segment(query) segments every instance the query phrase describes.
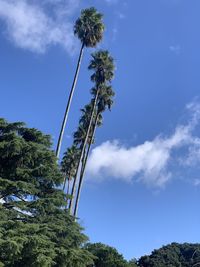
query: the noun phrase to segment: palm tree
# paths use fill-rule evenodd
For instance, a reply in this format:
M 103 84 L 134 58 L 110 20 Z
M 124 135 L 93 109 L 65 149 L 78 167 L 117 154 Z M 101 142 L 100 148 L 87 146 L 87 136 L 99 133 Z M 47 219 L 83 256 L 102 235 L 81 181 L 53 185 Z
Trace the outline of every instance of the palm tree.
M 92 54 L 92 59 L 88 68 L 90 70 L 94 70 L 94 72 L 91 76 L 91 80 L 96 83 L 96 92 L 95 97 L 92 102 L 93 102 L 92 112 L 91 115 L 89 124 L 87 130 L 86 136 L 82 147 L 78 165 L 76 172 L 75 178 L 73 182 L 72 197 L 70 201 L 70 213 L 72 212 L 74 196 L 75 192 L 75 188 L 80 166 L 83 161 L 83 158 L 91 129 L 92 124 L 94 120 L 95 111 L 97 106 L 99 96 L 104 84 L 111 81 L 114 75 L 114 69 L 113 58 L 110 56 L 108 51 L 103 51 L 101 50 L 97 52 Z M 82 181 L 79 181 L 77 196 L 73 215 L 76 216 L 77 212 L 78 205 L 82 183 Z
M 79 180 L 81 185 L 83 179 L 86 166 L 91 146 L 94 142 L 94 138 L 96 130 L 96 127 L 102 125 L 102 113 L 103 112 L 108 108 L 108 110 L 111 110 L 111 107 L 113 103 L 113 98 L 115 94 L 111 86 L 104 86 L 101 91 L 98 99 L 97 110 L 95 117 L 94 124 L 92 128 L 92 132 L 87 149 L 85 156 L 83 159 L 80 175 L 80 179 Z M 94 87 L 91 91 L 91 92 L 94 96 L 96 94 L 96 90 Z M 99 123 L 99 119 L 101 122 L 101 123 Z
M 98 98 L 97 109 L 96 114 L 93 116 L 95 117 L 94 122 L 92 129 L 91 137 L 89 141 L 87 150 L 86 155 L 84 159 L 84 163 L 82 166 L 81 171 L 81 175 L 80 177 L 84 175 L 85 168 L 89 153 L 91 145 L 94 143 L 94 139 L 96 128 L 97 126 L 101 126 L 102 124 L 102 114 L 106 109 L 107 107 L 110 111 L 113 103 L 113 98 L 115 94 L 111 86 L 109 86 L 103 85 Z M 94 97 L 96 94 L 96 89 L 94 88 L 91 89 L 91 93 Z
M 80 150 L 74 145 L 71 146 L 73 147 L 68 148 L 66 152 L 65 151 L 64 156 L 61 163 L 61 170 L 65 177 L 64 180 L 63 187 L 63 191 L 65 191 L 66 184 L 67 182 L 66 200 L 66 207 L 67 209 L 69 195 L 70 185 L 71 180 L 72 180 L 75 175 L 78 162 L 78 156 L 80 152 Z
M 74 34 L 78 37 L 82 44 L 75 73 L 71 89 L 66 108 L 60 132 L 59 137 L 57 144 L 56 153 L 57 159 L 58 157 L 59 159 L 61 146 L 66 125 L 70 108 L 77 81 L 79 73 L 83 55 L 84 47 L 94 47 L 101 41 L 103 37 L 104 27 L 102 20 L 103 15 L 97 12 L 97 10 L 93 7 L 84 10 L 82 10 L 80 18 L 78 18 L 75 24 L 74 29 Z
M 114 93 L 111 86 L 106 86 L 101 89 L 97 105 L 97 110 L 93 127 L 92 132 L 91 138 L 90 138 L 88 146 L 82 161 L 82 163 L 80 175 L 78 188 L 77 199 L 76 197 L 74 216 L 76 217 L 78 209 L 78 207 L 80 196 L 81 189 L 83 182 L 84 175 L 86 166 L 90 151 L 91 147 L 91 146 L 94 142 L 94 138 L 96 130 L 96 126 L 101 126 L 97 124 L 100 116 L 102 121 L 102 117 L 101 113 L 105 111 L 107 107 L 110 111 L 113 103 L 113 101 L 112 99 L 115 94 Z M 95 92 L 97 90 L 94 90 L 94 94 Z
M 93 102 L 89 103 L 91 104 L 85 105 L 85 106 L 82 110 L 81 108 L 82 115 L 79 121 L 79 125 L 77 130 L 76 131 L 73 136 L 74 138 L 74 143 L 77 147 L 78 145 L 81 150 L 86 136 L 87 131 L 90 121 L 93 104 Z M 98 125 L 101 124 L 102 117 L 100 116 L 98 121 L 97 123 Z M 88 143 L 89 143 L 91 135 L 92 135 L 92 130 L 91 128 L 90 133 L 88 139 Z
M 92 106 L 93 108 L 93 101 L 95 100 L 92 100 L 90 104 L 85 106 L 85 108 L 81 110 L 83 114 L 79 121 L 79 126 L 77 130 L 74 134 L 74 144 L 80 146 L 80 150 L 82 146 L 83 146 L 90 120 L 91 116 Z M 87 152 L 85 148 L 85 150 L 82 162 L 81 174 L 84 165 L 85 159 L 87 162 L 86 158 L 88 157 L 88 150 L 90 150 L 90 146 L 94 143 L 94 135 L 96 127 L 98 126 L 98 127 L 102 125 L 102 117 L 101 112 L 98 111 L 98 112 L 99 113 L 95 112 L 94 117 L 93 125 L 92 125 L 90 133 L 88 139 L 88 145 Z M 95 89 L 94 88 L 90 91 L 94 92 Z
M 90 121 L 93 104 L 92 100 L 91 103 L 87 105 L 82 109 L 81 108 L 82 115 L 79 121 L 79 125 L 73 136 L 74 140 L 73 142 L 73 146 L 77 147 L 79 150 L 80 151 L 81 151 L 84 144 L 84 141 L 86 137 L 87 131 L 89 124 Z M 99 127 L 102 123 L 102 115 L 98 116 L 98 120 L 96 123 Z M 88 143 L 91 142 L 91 143 L 93 142 L 91 138 L 90 138 L 92 135 L 92 128 L 91 130 L 88 139 Z M 74 195 L 75 186 L 73 183 L 72 191 L 71 195 Z

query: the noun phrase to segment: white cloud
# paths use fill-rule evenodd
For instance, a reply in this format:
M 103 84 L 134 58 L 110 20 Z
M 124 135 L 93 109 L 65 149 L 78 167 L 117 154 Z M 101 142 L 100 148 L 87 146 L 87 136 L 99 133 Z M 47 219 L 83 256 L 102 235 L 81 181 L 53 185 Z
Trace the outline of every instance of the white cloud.
M 59 45 L 66 49 L 69 53 L 73 52 L 76 46 L 76 40 L 73 34 L 73 25 L 69 22 L 68 17 L 71 12 L 73 12 L 73 7 L 76 8 L 79 1 L 73 1 L 74 5 L 69 5 L 72 1 L 63 1 L 59 0 L 51 3 L 51 0 L 34 1 L 22 0 L 0 0 L 0 19 L 4 21 L 6 26 L 6 33 L 9 39 L 17 46 L 35 52 L 44 53 L 48 47 L 52 45 Z M 51 10 L 52 14 L 50 16 L 50 11 L 47 7 L 47 4 L 51 6 Z M 61 14 L 61 10 L 67 10 L 62 15 Z M 63 8 L 65 5 L 65 9 Z
M 177 125 L 177 126 L 172 135 L 165 137 L 161 135 L 157 136 L 153 141 L 146 141 L 142 144 L 131 147 L 125 147 L 118 141 L 108 141 L 94 148 L 89 159 L 87 169 L 87 176 L 92 179 L 115 178 L 120 179 L 128 182 L 138 180 L 148 185 L 162 187 L 169 181 L 172 176 L 172 171 L 170 168 L 170 164 L 176 162 L 178 164 L 191 166 L 191 158 L 197 157 L 196 155 L 198 151 L 198 163 L 200 160 L 200 139 L 192 134 L 198 124 L 200 119 L 200 104 L 196 103 L 192 103 L 186 107 L 191 115 L 189 122 L 185 125 Z M 182 149 L 186 147 L 186 151 L 190 151 L 186 155 L 182 155 Z M 176 154 L 181 154 L 182 163 L 178 155 Z

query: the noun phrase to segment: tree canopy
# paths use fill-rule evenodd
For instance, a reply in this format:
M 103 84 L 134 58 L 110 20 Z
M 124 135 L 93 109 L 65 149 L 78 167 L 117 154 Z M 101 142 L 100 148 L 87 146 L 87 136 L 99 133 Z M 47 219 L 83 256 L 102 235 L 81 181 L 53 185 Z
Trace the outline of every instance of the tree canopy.
M 63 208 L 65 204 L 65 197 L 62 191 L 59 187 L 63 180 L 62 174 L 57 164 L 57 160 L 55 154 L 51 149 L 50 135 L 43 135 L 39 130 L 27 128 L 23 123 L 9 123 L 3 119 L 0 119 L 0 219 L 0 266 L 21 266 L 47 267 L 50 266 L 83 267 L 92 262 L 92 255 L 81 247 L 87 241 L 87 237 L 82 233 L 82 229 L 67 213 Z
M 105 245 L 101 243 L 97 243 L 93 244 L 87 244 L 85 247 L 88 251 L 92 253 L 96 258 L 94 261 L 94 265 L 89 266 L 91 267 L 128 267 L 127 262 L 122 255 L 118 253 L 118 252 L 115 248 Z
M 102 22 L 103 15 L 98 12 L 94 7 L 90 7 L 92 8 L 85 9 L 81 11 L 81 15 L 77 20 L 74 27 L 74 34 L 78 36 L 84 46 L 89 47 L 94 47 L 101 41 L 103 37 L 104 27 L 103 20 Z
M 200 266 L 200 244 L 193 244 L 183 243 L 185 244 L 172 243 L 172 244 L 165 246 L 160 249 L 156 250 L 154 250 L 150 256 L 146 256 L 142 257 L 141 258 L 137 264 L 141 267 L 185 267 Z

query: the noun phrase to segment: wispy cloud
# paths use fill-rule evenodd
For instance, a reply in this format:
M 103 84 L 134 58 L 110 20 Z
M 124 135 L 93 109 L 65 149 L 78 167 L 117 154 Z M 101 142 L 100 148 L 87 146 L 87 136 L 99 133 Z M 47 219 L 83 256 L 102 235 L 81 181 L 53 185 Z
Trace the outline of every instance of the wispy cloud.
M 114 43 L 117 39 L 117 38 L 119 31 L 119 25 L 120 21 L 126 18 L 125 14 L 121 12 L 116 11 L 115 14 L 115 20 L 114 24 L 112 28 L 112 40 Z
M 118 141 L 108 141 L 94 148 L 89 159 L 87 170 L 87 176 L 93 180 L 98 179 L 109 178 L 107 177 L 120 179 L 128 182 L 136 180 L 152 186 L 162 187 L 173 177 L 173 173 L 170 167 L 171 164 L 175 162 L 183 166 L 191 166 L 194 164 L 193 157 L 200 163 L 200 139 L 196 136 L 192 135 L 200 119 L 200 103 L 192 103 L 186 106 L 191 117 L 186 125 L 177 125 L 173 133 L 168 136 L 158 135 L 153 141 L 146 141 L 142 144 L 131 147 L 127 147 L 123 145 Z M 182 150 L 187 151 L 183 154 Z
M 125 17 L 125 15 L 123 13 L 119 12 L 117 14 L 119 18 L 120 19 L 124 19 Z
M 4 21 L 6 28 L 5 32 L 10 41 L 11 41 L 17 46 L 21 48 L 40 53 L 44 53 L 49 46 L 54 45 L 60 45 L 70 53 L 74 52 L 76 45 L 76 40 L 73 34 L 73 26 L 68 18 L 70 15 L 78 5 L 79 1 L 77 0 L 72 1 L 70 0 L 66 1 L 62 0 L 53 1 L 49 0 L 34 1 L 22 0 L 0 0 L 0 19 Z M 48 5 L 51 5 L 51 13 L 48 9 Z
M 194 181 L 193 182 L 194 186 L 200 186 L 200 179 L 194 179 Z
M 170 51 L 176 54 L 180 54 L 181 50 L 181 46 L 179 45 L 173 45 L 169 46 Z
M 112 40 L 113 42 L 116 41 L 117 37 L 118 31 L 117 27 L 114 27 L 112 30 Z
M 109 4 L 114 4 L 118 3 L 118 0 L 105 0 L 105 2 L 107 2 Z

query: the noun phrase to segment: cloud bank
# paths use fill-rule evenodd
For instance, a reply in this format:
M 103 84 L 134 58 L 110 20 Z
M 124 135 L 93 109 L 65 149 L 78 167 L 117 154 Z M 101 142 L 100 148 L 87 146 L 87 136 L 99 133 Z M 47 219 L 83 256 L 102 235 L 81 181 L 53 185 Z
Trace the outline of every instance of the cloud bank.
M 186 106 L 191 118 L 186 125 L 177 125 L 173 133 L 169 136 L 158 135 L 154 140 L 145 142 L 136 146 L 130 147 L 123 146 L 119 141 L 107 141 L 93 149 L 88 162 L 87 171 L 87 175 L 88 179 L 95 180 L 99 179 L 112 178 L 120 179 L 128 182 L 135 181 L 140 181 L 147 185 L 158 187 L 163 187 L 172 178 L 173 174 L 170 166 L 175 163 L 183 167 L 198 163 L 200 160 L 200 139 L 192 134 L 200 121 L 200 103 L 192 103 Z
M 0 0 L 0 22 L 2 26 L 4 34 L 14 45 L 20 48 L 28 50 L 32 52 L 41 53 L 45 53 L 48 48 L 52 46 L 59 46 L 63 48 L 71 55 L 79 48 L 79 42 L 73 33 L 74 18 L 71 17 L 77 12 L 80 13 L 80 6 L 84 6 L 81 0 Z M 117 4 L 120 0 L 104 0 L 108 5 Z M 117 15 L 121 20 L 125 16 L 119 11 Z M 87 5 L 87 1 L 84 5 Z
M 6 26 L 5 33 L 10 41 L 11 41 L 18 47 L 29 50 L 33 52 L 44 53 L 49 46 L 54 45 L 59 45 L 68 51 L 68 53 L 73 53 L 77 45 L 77 41 L 74 37 L 73 32 L 73 26 L 70 21 L 70 16 L 78 6 L 79 0 L 42 0 L 38 1 L 18 0 L 0 0 L 0 20 L 2 20 Z

